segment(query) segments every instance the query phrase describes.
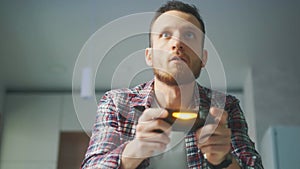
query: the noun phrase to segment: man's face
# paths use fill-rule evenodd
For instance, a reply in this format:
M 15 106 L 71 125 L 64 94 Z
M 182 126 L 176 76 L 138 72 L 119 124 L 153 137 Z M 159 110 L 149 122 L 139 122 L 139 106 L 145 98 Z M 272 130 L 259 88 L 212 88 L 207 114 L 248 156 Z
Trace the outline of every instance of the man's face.
M 152 48 L 146 49 L 146 58 L 147 64 L 153 67 L 154 73 L 159 80 L 164 82 L 169 85 L 174 85 L 190 83 L 196 79 L 200 74 L 201 69 L 206 61 L 206 51 L 204 55 L 203 54 L 202 45 L 204 36 L 200 28 L 200 24 L 196 18 L 193 15 L 178 11 L 173 10 L 166 12 L 159 16 L 153 24 L 152 29 Z

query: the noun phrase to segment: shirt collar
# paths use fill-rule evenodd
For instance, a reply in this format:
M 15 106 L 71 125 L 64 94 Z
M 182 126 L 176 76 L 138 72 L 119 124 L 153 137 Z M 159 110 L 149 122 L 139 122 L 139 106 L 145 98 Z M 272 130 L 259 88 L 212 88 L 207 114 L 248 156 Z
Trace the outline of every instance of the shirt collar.
M 137 93 L 135 97 L 133 97 L 132 102 L 132 106 L 135 107 L 139 107 L 141 106 L 147 108 L 151 107 L 151 104 L 153 100 L 154 92 L 154 79 L 151 79 L 153 80 L 147 82 Z
M 131 103 L 133 107 L 139 107 L 150 108 L 152 103 L 154 99 L 154 79 L 151 79 L 153 80 L 147 82 L 142 88 L 143 89 L 139 90 L 135 98 L 134 96 Z M 203 90 L 201 86 L 196 82 L 195 86 L 194 87 L 194 93 L 191 105 L 194 108 L 199 107 L 200 103 L 200 97 L 199 90 L 200 92 Z

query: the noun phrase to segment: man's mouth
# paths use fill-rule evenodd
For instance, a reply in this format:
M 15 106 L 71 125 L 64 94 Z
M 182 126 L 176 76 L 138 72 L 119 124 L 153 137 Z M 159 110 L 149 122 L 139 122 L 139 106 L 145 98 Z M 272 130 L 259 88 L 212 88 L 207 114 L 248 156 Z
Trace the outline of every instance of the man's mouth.
M 174 56 L 169 60 L 172 61 L 182 61 L 186 63 L 189 61 L 184 57 Z

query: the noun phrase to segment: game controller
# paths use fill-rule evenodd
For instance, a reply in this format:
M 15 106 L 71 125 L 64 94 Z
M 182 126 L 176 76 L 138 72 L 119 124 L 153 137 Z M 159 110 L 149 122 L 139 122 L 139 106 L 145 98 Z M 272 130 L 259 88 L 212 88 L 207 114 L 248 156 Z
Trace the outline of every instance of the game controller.
M 208 114 L 208 111 L 200 110 L 199 112 L 192 110 L 183 110 L 177 111 L 179 110 L 165 109 L 169 112 L 167 117 L 163 119 L 165 121 L 171 125 L 172 127 L 172 131 L 178 131 L 189 132 L 187 131 L 193 132 L 197 130 L 199 128 L 203 127 L 206 121 L 206 118 Z M 155 131 L 158 132 L 163 132 L 161 131 Z

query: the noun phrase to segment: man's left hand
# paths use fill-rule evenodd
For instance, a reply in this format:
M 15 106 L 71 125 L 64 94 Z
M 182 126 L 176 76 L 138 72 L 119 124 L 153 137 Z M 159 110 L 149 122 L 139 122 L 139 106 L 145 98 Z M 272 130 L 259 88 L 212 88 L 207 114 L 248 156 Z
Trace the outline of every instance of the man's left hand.
M 231 148 L 231 131 L 227 124 L 228 113 L 222 109 L 221 109 L 214 107 L 210 108 L 210 114 L 214 117 L 216 123 L 212 124 L 208 124 L 204 126 L 196 131 L 196 136 L 198 143 L 197 145 L 203 154 L 205 154 L 206 158 L 211 164 L 216 165 L 220 164 L 225 158 L 228 153 L 230 152 Z

